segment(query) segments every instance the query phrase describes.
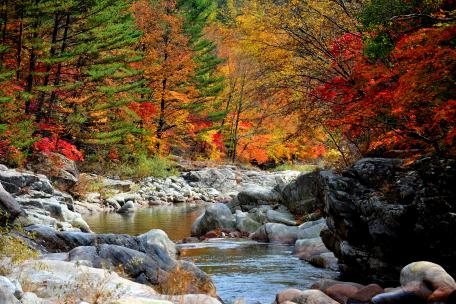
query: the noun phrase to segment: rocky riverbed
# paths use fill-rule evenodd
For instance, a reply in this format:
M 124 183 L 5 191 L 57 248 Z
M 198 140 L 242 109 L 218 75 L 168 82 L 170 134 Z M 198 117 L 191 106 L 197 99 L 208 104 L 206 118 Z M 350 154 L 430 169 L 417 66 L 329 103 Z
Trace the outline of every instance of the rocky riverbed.
M 213 281 L 191 262 L 178 259 L 174 242 L 161 230 L 152 230 L 137 236 L 117 234 L 94 234 L 81 215 L 109 210 L 121 213 L 131 213 L 140 207 L 181 203 L 205 204 L 206 208 L 191 226 L 192 237 L 184 238 L 183 243 L 203 242 L 213 238 L 248 238 L 259 241 L 292 245 L 294 255 L 317 266 L 341 271 L 342 279 L 360 282 L 354 283 L 325 280 L 317 283 L 312 290 L 287 290 L 276 295 L 276 303 L 448 303 L 454 303 L 456 285 L 453 281 L 455 244 L 454 234 L 455 216 L 455 164 L 453 160 L 426 158 L 409 165 L 397 159 L 364 159 L 340 174 L 329 171 L 319 171 L 300 175 L 296 172 L 271 173 L 228 166 L 201 169 L 184 173 L 180 176 L 163 179 L 148 178 L 135 181 L 126 181 L 78 173 L 70 163 L 48 176 L 0 167 L 0 181 L 5 189 L 0 191 L 1 222 L 3 226 L 14 221 L 25 229 L 2 233 L 3 237 L 14 235 L 39 252 L 39 258 L 15 265 L 6 256 L 1 261 L 11 266 L 6 277 L 0 277 L 0 303 L 57 303 L 62 300 L 77 303 L 84 301 L 106 303 L 220 303 Z M 57 190 L 54 185 L 65 185 L 66 192 Z M 95 290 L 86 286 L 100 286 Z

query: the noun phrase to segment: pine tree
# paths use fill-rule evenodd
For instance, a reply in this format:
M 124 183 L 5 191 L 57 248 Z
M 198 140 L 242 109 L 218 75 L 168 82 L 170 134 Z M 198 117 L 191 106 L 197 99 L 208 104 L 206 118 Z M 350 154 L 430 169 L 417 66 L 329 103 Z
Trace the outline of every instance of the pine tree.
M 194 52 L 194 59 L 196 66 L 192 81 L 199 93 L 197 102 L 193 104 L 195 112 L 204 108 L 205 104 L 208 100 L 213 99 L 219 95 L 223 89 L 224 78 L 218 75 L 217 70 L 219 64 L 223 62 L 223 59 L 219 58 L 217 54 L 217 47 L 215 43 L 209 39 L 205 37 L 205 29 L 214 18 L 216 14 L 217 5 L 216 2 L 209 0 L 181 0 L 177 3 L 179 9 L 185 17 L 184 29 L 189 38 L 189 45 Z
M 143 85 L 145 81 L 140 78 L 142 71 L 135 67 L 135 63 L 141 59 L 140 55 L 131 48 L 138 43 L 142 33 L 136 29 L 133 19 L 129 12 L 129 5 L 127 1 L 109 0 L 97 0 L 86 14 L 88 18 L 84 21 L 84 27 L 88 30 L 82 43 L 77 47 L 79 73 L 87 76 L 81 89 L 80 96 L 85 96 L 83 101 L 79 100 L 72 100 L 68 105 L 75 110 L 70 113 L 76 123 L 81 117 L 85 126 L 81 136 L 86 143 L 97 144 L 108 144 L 127 143 L 129 135 L 133 135 L 142 131 L 136 125 L 137 116 L 128 109 L 128 105 L 137 99 L 144 91 Z
M 14 120 L 9 116 L 3 116 L 9 121 L 30 121 L 28 129 L 37 128 L 36 134 L 44 137 L 57 136 L 89 149 L 95 145 L 126 144 L 128 135 L 140 132 L 136 126 L 137 117 L 128 109 L 128 105 L 144 92 L 143 83 L 140 76 L 142 72 L 135 67 L 135 62 L 142 59 L 134 49 L 141 36 L 141 32 L 137 30 L 129 10 L 130 6 L 129 0 L 22 0 L 18 1 L 4 0 L 0 2 L 0 82 L 3 86 L 0 90 L 0 101 L 5 112 L 17 114 Z M 10 122 L 8 126 L 2 119 L 0 123 L 3 134 L 17 130 Z M 36 138 L 29 133 L 29 138 Z M 29 127 L 34 120 L 33 128 Z

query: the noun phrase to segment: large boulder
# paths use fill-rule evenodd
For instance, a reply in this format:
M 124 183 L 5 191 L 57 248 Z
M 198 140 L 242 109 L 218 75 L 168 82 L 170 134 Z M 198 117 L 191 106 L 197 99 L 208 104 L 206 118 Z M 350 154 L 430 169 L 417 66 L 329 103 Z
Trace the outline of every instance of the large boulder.
M 67 158 L 63 155 L 58 153 L 40 153 L 34 156 L 34 160 L 29 165 L 33 171 L 47 176 L 61 188 L 67 190 L 74 186 L 78 182 L 79 178 L 79 172 L 75 161 L 71 160 Z
M 158 229 L 153 229 L 143 234 L 138 236 L 138 240 L 139 239 L 144 243 L 142 244 L 152 245 L 152 246 L 156 245 L 160 247 L 165 251 L 167 252 L 169 256 L 174 257 L 176 257 L 176 252 L 177 252 L 175 243 L 169 239 L 168 235 L 162 230 Z
M 34 173 L 25 171 L 23 172 L 12 169 L 7 169 L 5 170 L 0 170 L 0 181 L 4 187 L 6 191 L 13 195 L 18 195 L 25 191 L 33 190 L 45 193 L 52 194 L 54 190 L 50 182 L 46 176 L 34 174 Z
M 191 285 L 188 286 L 192 292 L 199 293 L 215 294 L 215 289 L 209 277 L 192 263 L 184 261 L 178 261 L 171 255 L 173 251 L 165 233 L 153 232 L 136 237 L 118 234 L 98 234 L 66 231 L 60 232 L 45 226 L 35 225 L 26 227 L 26 230 L 34 234 L 35 240 L 50 252 L 70 252 L 67 254 L 52 256 L 52 259 L 75 262 L 97 268 L 108 268 L 116 270 L 123 269 L 134 281 L 162 287 L 168 283 L 168 278 L 181 271 L 191 280 Z
M 406 286 L 412 282 L 421 282 L 434 290 L 439 288 L 443 288 L 456 289 L 456 283 L 454 279 L 447 273 L 443 267 L 434 263 L 423 261 L 418 262 L 414 262 L 406 266 L 401 270 L 400 277 L 400 282 L 402 286 Z
M 0 303 L 17 304 L 21 304 L 21 303 L 14 295 L 11 291 L 5 288 L 2 288 L 0 285 Z
M 77 262 L 91 267 L 116 270 L 120 269 L 134 281 L 140 283 L 155 286 L 161 290 L 180 294 L 191 293 L 205 293 L 215 295 L 215 290 L 211 281 L 207 275 L 191 263 L 184 261 L 177 261 L 171 258 L 166 254 L 156 251 L 152 254 L 148 254 L 121 246 L 104 244 L 99 246 L 78 247 L 70 251 L 68 257 L 67 261 Z M 174 283 L 175 276 L 185 276 L 187 281 L 181 287 L 177 286 L 170 288 Z
M 0 191 L 0 208 L 7 202 L 11 206 L 13 197 L 23 211 L 19 213 L 26 217 L 26 223 L 49 225 L 62 230 L 71 230 L 80 229 L 81 231 L 90 232 L 90 228 L 78 212 L 75 212 L 75 208 L 73 198 L 68 194 L 54 189 L 50 181 L 46 176 L 25 171 L 24 172 L 11 169 L 0 170 L 0 181 L 7 192 Z M 15 206 L 15 213 L 19 212 Z
M 268 222 L 279 223 L 280 223 L 291 226 L 296 225 L 296 221 L 293 215 L 287 212 L 281 212 L 274 210 L 268 210 L 266 213 L 266 218 Z
M 191 171 L 187 173 L 183 174 L 183 176 L 187 181 L 203 187 L 209 187 L 214 188 L 218 190 L 232 190 L 236 188 L 237 182 L 237 174 L 234 168 L 227 166 L 226 167 L 208 168 L 204 168 L 200 170 L 195 171 Z
M 0 303 L 4 303 L 12 304 L 21 303 L 17 300 L 22 296 L 22 289 L 12 282 L 7 278 L 2 276 L 0 276 Z
M 308 261 L 314 256 L 319 255 L 323 253 L 329 252 L 327 248 L 325 246 L 320 237 L 315 237 L 317 238 L 303 239 L 298 239 L 295 244 L 295 247 L 293 253 L 301 259 Z
M 306 290 L 301 292 L 301 293 L 291 300 L 293 302 L 297 304 L 339 304 L 324 293 L 319 290 Z
M 299 228 L 295 226 L 288 226 L 283 224 L 275 223 L 266 223 L 266 224 L 257 229 L 252 235 L 251 238 L 255 240 L 267 242 L 279 243 L 284 244 L 294 244 L 298 237 Z
M 291 288 L 284 290 L 277 294 L 274 302 L 272 303 L 275 304 L 282 304 L 295 298 L 301 294 L 302 292 L 301 290 L 294 288 Z
M 256 240 L 268 242 L 273 242 L 287 244 L 295 244 L 296 240 L 301 239 L 317 238 L 320 234 L 320 231 L 326 227 L 324 220 L 316 220 L 318 221 L 308 222 L 303 224 L 299 226 L 289 226 L 284 224 L 276 223 L 267 223 L 263 225 L 259 228 L 252 234 L 251 238 Z
M 117 212 L 122 214 L 126 214 L 135 212 L 136 208 L 133 202 L 134 201 L 127 201 Z
M 236 229 L 242 232 L 246 232 L 251 233 L 255 232 L 261 225 L 261 224 L 250 217 L 248 213 L 240 211 L 241 210 L 236 210 L 235 216 L 236 218 Z
M 243 190 L 238 193 L 237 198 L 240 204 L 241 208 L 245 210 L 249 210 L 260 205 L 273 204 L 279 202 L 280 198 L 280 194 L 273 189 L 260 186 L 257 185 L 253 186 L 253 185 Z
M 359 288 L 349 284 L 334 284 L 324 290 L 324 293 L 336 301 L 340 303 L 347 303 L 348 299 L 353 297 L 359 290 Z
M 406 266 L 401 270 L 400 279 L 401 287 L 390 290 L 385 293 L 379 293 L 371 298 L 371 302 L 376 304 L 399 303 L 455 303 L 456 297 L 456 282 L 441 266 L 434 263 L 423 261 L 414 262 Z
M 213 230 L 225 228 L 228 229 L 234 229 L 236 226 L 236 220 L 230 209 L 226 205 L 222 203 L 215 203 L 209 205 L 201 216 L 196 219 L 192 226 L 192 236 L 200 236 L 204 235 L 208 232 Z
M 343 275 L 349 278 L 390 284 L 397 282 L 397 275 L 402 267 L 414 261 L 427 260 L 442 265 L 451 274 L 456 274 L 456 263 L 454 257 L 456 250 L 456 236 L 454 232 L 456 225 L 456 165 L 456 161 L 451 159 L 424 158 L 407 165 L 398 159 L 368 158 L 359 161 L 340 175 L 325 171 L 319 173 L 318 190 L 318 205 L 326 217 L 328 229 L 321 232 L 326 245 L 338 257 Z
M 293 181 L 281 189 L 281 199 L 280 203 L 286 206 L 292 213 L 301 215 L 313 212 L 316 207 L 317 198 L 316 197 L 317 190 L 318 172 L 312 172 L 310 173 L 306 173 L 299 176 Z
M 0 227 L 8 223 L 12 223 L 15 219 L 17 217 L 25 214 L 23 210 L 16 200 L 4 189 L 0 181 Z
M 27 262 L 19 266 L 11 276 L 21 281 L 23 285 L 27 285 L 28 291 L 35 293 L 38 297 L 49 300 L 75 299 L 76 303 L 82 301 L 86 301 L 91 303 L 96 300 L 100 302 L 107 303 L 116 299 L 124 297 L 145 296 L 152 298 L 159 299 L 157 292 L 150 287 L 120 277 L 114 272 L 103 269 L 97 269 L 62 261 L 37 260 Z
M 306 222 L 300 225 L 299 228 L 299 233 L 298 238 L 301 239 L 311 238 L 315 238 L 320 236 L 322 230 L 328 228 L 324 219 L 319 220 Z
M 258 170 L 247 170 L 234 166 L 219 166 L 212 168 L 203 168 L 185 173 L 182 175 L 189 185 L 195 188 L 212 188 L 223 194 L 230 196 L 235 196 L 239 192 L 248 188 L 261 187 L 265 189 L 272 189 L 277 186 L 280 188 L 287 183 L 298 176 L 301 172 L 295 171 L 269 172 Z

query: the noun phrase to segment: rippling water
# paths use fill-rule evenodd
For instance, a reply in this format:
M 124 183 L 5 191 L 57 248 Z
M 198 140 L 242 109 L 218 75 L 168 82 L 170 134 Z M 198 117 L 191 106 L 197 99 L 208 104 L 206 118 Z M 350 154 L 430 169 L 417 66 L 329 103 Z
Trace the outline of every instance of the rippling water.
M 181 254 L 184 258 L 191 259 L 204 271 L 210 275 L 214 281 L 219 295 L 223 300 L 230 302 L 236 299 L 243 299 L 247 304 L 260 303 L 272 303 L 277 292 L 287 288 L 296 288 L 300 289 L 307 288 L 320 278 L 334 278 L 334 272 L 316 268 L 292 256 L 292 246 L 272 244 L 262 244 L 250 241 L 234 241 L 212 240 L 210 244 L 196 244 L 195 249 L 190 245 L 185 245 L 181 250 Z
M 306 288 L 320 278 L 332 278 L 336 276 L 335 272 L 316 268 L 302 261 L 291 255 L 292 247 L 283 245 L 259 243 L 245 240 L 230 240 L 216 239 L 208 242 L 192 244 L 185 244 L 179 245 L 181 258 L 190 260 L 211 276 L 217 288 L 217 292 L 222 299 L 228 303 L 238 299 L 244 299 L 246 304 L 267 303 L 272 303 L 277 292 L 287 288 Z M 109 213 L 93 215 L 85 218 L 93 230 L 98 233 L 125 233 L 134 235 L 146 232 L 154 228 L 164 229 L 172 240 L 179 240 L 190 235 L 191 225 L 196 218 L 202 211 L 200 207 L 186 205 L 178 207 L 157 207 L 142 209 L 131 215 L 121 215 L 114 213 Z

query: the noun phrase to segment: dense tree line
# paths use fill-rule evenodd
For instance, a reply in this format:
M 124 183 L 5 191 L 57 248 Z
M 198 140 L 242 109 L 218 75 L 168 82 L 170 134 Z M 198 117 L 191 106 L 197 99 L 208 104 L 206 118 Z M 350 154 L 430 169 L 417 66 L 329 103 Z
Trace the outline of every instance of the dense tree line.
M 239 160 L 259 163 L 311 158 L 342 159 L 347 162 L 356 157 L 399 149 L 454 156 L 456 109 L 454 96 L 455 42 L 454 2 L 450 0 L 289 1 L 257 0 L 249 1 L 171 0 L 1 0 L 0 6 L 0 156 L 3 162 L 21 166 L 35 153 L 57 151 L 73 159 L 88 162 L 131 162 L 156 155 L 180 154 L 188 157 Z

